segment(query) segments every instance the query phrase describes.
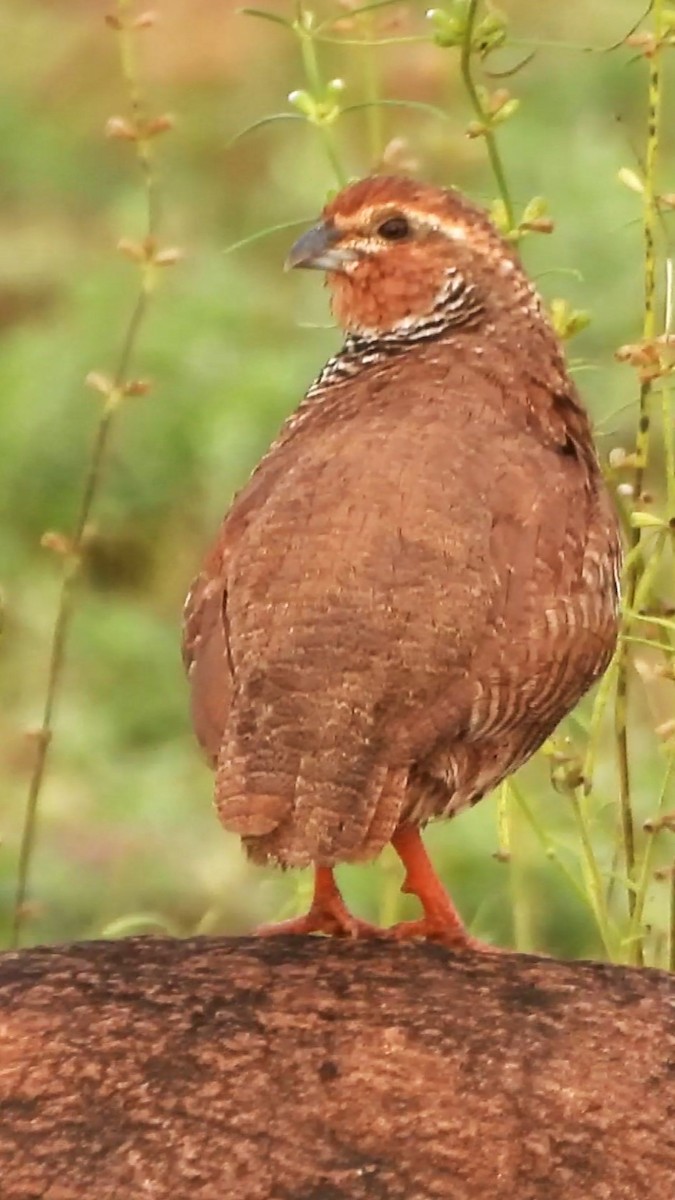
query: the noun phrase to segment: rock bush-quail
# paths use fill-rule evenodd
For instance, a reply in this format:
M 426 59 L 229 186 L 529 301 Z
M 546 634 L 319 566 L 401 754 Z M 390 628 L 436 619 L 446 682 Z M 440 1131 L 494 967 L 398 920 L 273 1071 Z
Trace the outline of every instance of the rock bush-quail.
M 395 936 L 428 935 L 460 947 L 472 943 L 427 857 L 418 832 L 425 823 L 473 804 L 528 758 L 607 666 L 616 642 L 619 547 L 616 519 L 601 479 L 586 412 L 566 370 L 561 347 L 516 256 L 477 207 L 458 193 L 405 178 L 374 176 L 349 186 L 325 207 L 321 221 L 296 241 L 287 265 L 325 270 L 334 314 L 346 334 L 343 348 L 329 361 L 233 503 L 187 601 L 184 646 L 196 733 L 216 771 L 216 804 L 224 826 L 240 835 L 252 860 L 316 868 L 315 898 L 307 916 L 277 928 L 359 935 L 370 930 L 347 911 L 332 875 L 336 864 L 372 859 L 391 841 L 404 863 L 407 889 L 420 897 L 424 917 L 394 929 Z

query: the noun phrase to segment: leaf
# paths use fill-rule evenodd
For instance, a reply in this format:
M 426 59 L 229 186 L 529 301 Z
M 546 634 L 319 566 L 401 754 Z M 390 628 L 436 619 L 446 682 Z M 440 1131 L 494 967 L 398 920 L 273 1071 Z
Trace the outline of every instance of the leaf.
M 315 215 L 302 219 L 277 224 L 257 231 L 231 244 L 224 249 L 223 253 L 228 254 L 235 252 L 268 236 L 281 231 L 311 224 L 315 219 Z
M 293 28 L 292 23 L 286 19 L 268 11 L 245 7 L 236 11 L 243 15 L 247 15 L 283 26 L 292 32 Z
M 450 120 L 449 115 L 442 110 L 430 104 L 419 101 L 391 100 L 380 99 L 382 100 L 362 102 L 344 107 L 342 110 L 343 115 L 349 113 L 369 108 L 378 107 L 392 107 L 408 109 L 419 111 L 432 115 L 445 121 Z
M 664 529 L 665 523 L 663 519 L 655 514 L 643 511 L 640 511 L 631 513 L 630 520 L 631 527 L 640 529 L 653 528 Z
M 171 937 L 178 937 L 178 931 L 169 921 L 160 915 L 149 912 L 147 913 L 140 912 L 119 918 L 107 924 L 101 931 L 101 938 L 110 939 L 127 937 L 135 933 L 153 930 Z
M 258 129 L 277 121 L 288 120 L 295 120 L 304 121 L 307 119 L 298 113 L 278 113 L 260 119 L 254 122 L 243 130 L 233 136 L 226 145 L 226 149 L 229 149 L 244 137 Z
M 336 16 L 332 16 L 318 23 L 314 30 L 316 35 L 321 30 L 332 25 L 337 21 L 347 18 L 351 20 L 361 14 L 398 4 L 400 0 L 372 0 L 372 2 L 355 8 L 346 9 L 345 12 Z

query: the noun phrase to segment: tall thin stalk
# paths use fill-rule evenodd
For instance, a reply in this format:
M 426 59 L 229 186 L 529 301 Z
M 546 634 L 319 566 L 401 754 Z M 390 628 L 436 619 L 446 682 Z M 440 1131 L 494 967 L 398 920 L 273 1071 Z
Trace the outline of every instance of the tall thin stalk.
M 45 536 L 45 544 L 60 551 L 63 560 L 61 583 L 49 654 L 45 698 L 40 726 L 34 733 L 35 755 L 29 783 L 21 837 L 12 921 L 11 947 L 19 946 L 26 916 L 31 864 L 35 842 L 39 805 L 54 732 L 54 714 L 63 678 L 63 669 L 76 598 L 76 588 L 86 547 L 87 530 L 102 481 L 114 418 L 122 402 L 128 397 L 146 391 L 146 385 L 129 377 L 139 334 L 155 284 L 158 266 L 167 265 L 174 259 L 173 251 L 157 251 L 158 199 L 153 151 L 153 137 L 170 126 L 168 118 L 147 118 L 137 66 L 136 39 L 140 31 L 154 22 L 151 12 L 134 19 L 133 0 L 117 0 L 116 11 L 106 19 L 117 36 L 121 71 L 129 101 L 130 119 L 112 117 L 106 128 L 109 136 L 134 143 L 142 173 L 146 204 L 145 236 L 140 244 L 125 242 L 120 247 L 139 263 L 140 283 L 118 354 L 116 367 L 110 379 L 98 373 L 91 373 L 88 382 L 104 395 L 99 418 L 95 432 L 71 535 L 67 537 L 50 534 Z
M 365 98 L 367 105 L 367 128 L 369 143 L 369 155 L 372 169 L 380 163 L 385 145 L 384 128 L 384 110 L 380 102 L 379 76 L 376 66 L 376 59 L 368 46 L 361 55 Z M 374 38 L 374 26 L 371 13 L 365 12 L 361 18 L 366 38 Z
M 477 118 L 483 128 L 483 136 L 485 140 L 488 157 L 504 208 L 508 232 L 513 233 L 516 229 L 515 214 L 504 167 L 494 131 L 491 127 L 490 118 L 484 107 L 473 77 L 474 45 L 474 32 L 478 10 L 479 0 L 470 0 L 463 39 L 460 51 L 460 69 L 466 91 Z
M 664 7 L 663 0 L 654 0 L 652 8 L 653 46 L 648 57 L 649 69 L 647 135 L 643 192 L 644 283 L 643 345 L 653 343 L 657 333 L 657 291 L 656 284 L 657 268 L 656 231 L 658 219 L 657 169 L 660 144 L 663 81 L 661 56 Z M 631 645 L 622 637 L 617 654 L 617 681 L 614 718 L 619 780 L 619 796 L 629 924 L 634 929 L 636 906 L 636 862 L 628 729 L 628 713 L 630 686 L 629 662 Z M 643 493 L 645 474 L 649 458 L 653 377 L 647 372 L 641 377 L 632 487 L 634 496 L 639 499 Z M 641 527 L 633 527 L 629 539 L 629 555 L 624 576 L 624 599 L 627 616 L 624 621 L 624 633 L 634 607 L 637 589 L 645 562 L 639 551 L 642 538 Z M 641 966 L 644 958 L 641 937 L 631 938 L 628 950 L 630 960 Z
M 671 874 L 669 898 L 670 900 L 669 911 L 669 934 L 668 957 L 667 967 L 671 972 L 675 972 L 675 868 Z
M 329 93 L 333 90 L 330 83 L 326 84 L 323 80 L 318 57 L 314 14 L 304 6 L 302 0 L 296 0 L 296 17 L 292 27 L 299 38 L 302 61 L 309 91 L 310 104 L 301 105 L 311 123 L 317 128 L 332 168 L 339 186 L 344 186 L 347 181 L 347 175 L 340 158 L 335 138 L 334 123 L 339 110 L 335 102 L 335 96 L 328 100 Z

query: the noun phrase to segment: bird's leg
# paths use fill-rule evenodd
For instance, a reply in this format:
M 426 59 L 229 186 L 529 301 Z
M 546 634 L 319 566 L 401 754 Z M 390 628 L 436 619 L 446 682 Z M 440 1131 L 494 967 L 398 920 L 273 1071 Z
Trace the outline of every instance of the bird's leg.
M 383 931 L 372 925 L 359 919 L 349 912 L 340 893 L 331 868 L 319 866 L 315 868 L 314 896 L 309 910 L 304 916 L 259 927 L 256 932 L 262 936 L 293 934 L 305 935 L 315 933 L 322 933 L 330 936 L 351 938 L 382 937 Z
M 389 935 L 399 939 L 421 937 L 439 941 L 453 949 L 491 951 L 491 947 L 472 937 L 466 930 L 458 913 L 445 889 L 436 875 L 423 843 L 418 829 L 410 825 L 402 825 L 394 834 L 391 841 L 404 866 L 406 873 L 401 891 L 417 895 L 424 911 L 424 917 L 419 920 L 399 923 L 388 930 Z

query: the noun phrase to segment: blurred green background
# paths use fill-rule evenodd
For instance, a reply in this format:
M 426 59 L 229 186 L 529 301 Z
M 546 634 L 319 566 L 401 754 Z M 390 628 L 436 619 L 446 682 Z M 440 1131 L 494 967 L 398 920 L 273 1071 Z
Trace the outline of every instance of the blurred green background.
M 235 839 L 221 831 L 211 807 L 212 780 L 193 742 L 179 651 L 181 608 L 187 586 L 227 504 L 337 342 L 318 277 L 283 275 L 280 264 L 296 231 L 288 228 L 228 253 L 231 244 L 269 226 L 314 219 L 336 179 L 318 133 L 300 120 L 273 122 L 231 143 L 236 134 L 266 115 L 290 111 L 287 93 L 307 85 L 297 42 L 283 27 L 241 14 L 230 0 L 159 0 L 157 26 L 138 36 L 143 80 L 152 111 L 176 114 L 176 130 L 157 140 L 164 244 L 182 246 L 186 259 L 165 274 L 140 337 L 133 373 L 153 379 L 152 394 L 127 402 L 118 417 L 100 494 L 56 713 L 56 731 L 41 803 L 24 942 L 51 941 L 157 929 L 176 933 L 249 931 L 256 923 L 294 912 L 307 901 L 308 877 L 249 868 Z M 0 728 L 0 938 L 7 944 L 23 815 L 33 748 L 25 733 L 41 720 L 50 639 L 59 587 L 59 560 L 39 543 L 44 530 L 71 530 L 101 400 L 82 383 L 89 370 L 112 371 L 137 289 L 137 268 L 115 252 L 116 241 L 142 232 L 145 201 L 132 145 L 104 139 L 105 120 L 128 110 L 113 34 L 103 19 L 113 0 L 6 0 L 0 11 L 0 311 L 1 584 L 4 596 Z M 591 311 L 593 324 L 569 346 L 577 378 L 593 414 L 603 461 L 611 446 L 632 445 L 636 387 L 632 372 L 612 359 L 618 344 L 638 340 L 643 315 L 640 197 L 617 181 L 619 168 L 641 169 L 646 123 L 646 62 L 620 41 L 644 11 L 634 0 L 571 0 L 559 5 L 513 0 L 501 4 L 510 21 L 510 44 L 487 61 L 491 72 L 507 71 L 532 54 L 515 78 L 486 81 L 520 96 L 522 107 L 499 133 L 509 181 L 519 212 L 535 193 L 547 197 L 556 227 L 552 236 L 529 236 L 522 250 L 545 295 Z M 458 185 L 488 206 L 496 194 L 482 140 L 464 136 L 471 114 L 461 86 L 457 52 L 433 46 L 422 3 L 385 7 L 353 22 L 347 7 L 316 1 L 320 19 L 341 18 L 318 46 L 323 79 L 344 78 L 344 105 L 375 97 L 437 105 L 445 116 L 392 105 L 345 114 L 335 126 L 336 147 L 346 175 L 363 175 L 383 162 L 415 163 L 422 176 Z M 496 797 L 427 835 L 434 856 L 473 932 L 502 943 L 569 956 L 603 953 L 585 895 L 578 828 L 570 798 L 552 788 L 547 760 L 540 755 L 517 780 L 549 852 L 511 795 L 499 825 Z M 635 698 L 632 735 L 638 823 L 655 808 L 665 762 L 651 730 L 672 714 L 672 685 L 651 679 Z M 379 865 L 342 871 L 347 899 L 362 916 L 386 920 L 416 911 L 399 897 L 400 871 L 386 852 Z M 616 771 L 608 732 L 589 809 L 590 829 L 606 882 L 617 865 Z M 668 926 L 668 882 L 653 882 L 648 912 L 655 962 L 662 953 Z M 672 121 L 665 120 L 663 189 L 674 191 Z M 582 744 L 588 701 L 566 731 Z M 389 44 L 369 49 L 349 44 L 369 32 Z M 293 16 L 287 0 L 269 0 L 273 13 Z M 612 885 L 619 920 L 624 903 L 619 879 Z M 512 855 L 495 855 L 508 827 Z M 669 861 L 667 844 L 653 863 Z

